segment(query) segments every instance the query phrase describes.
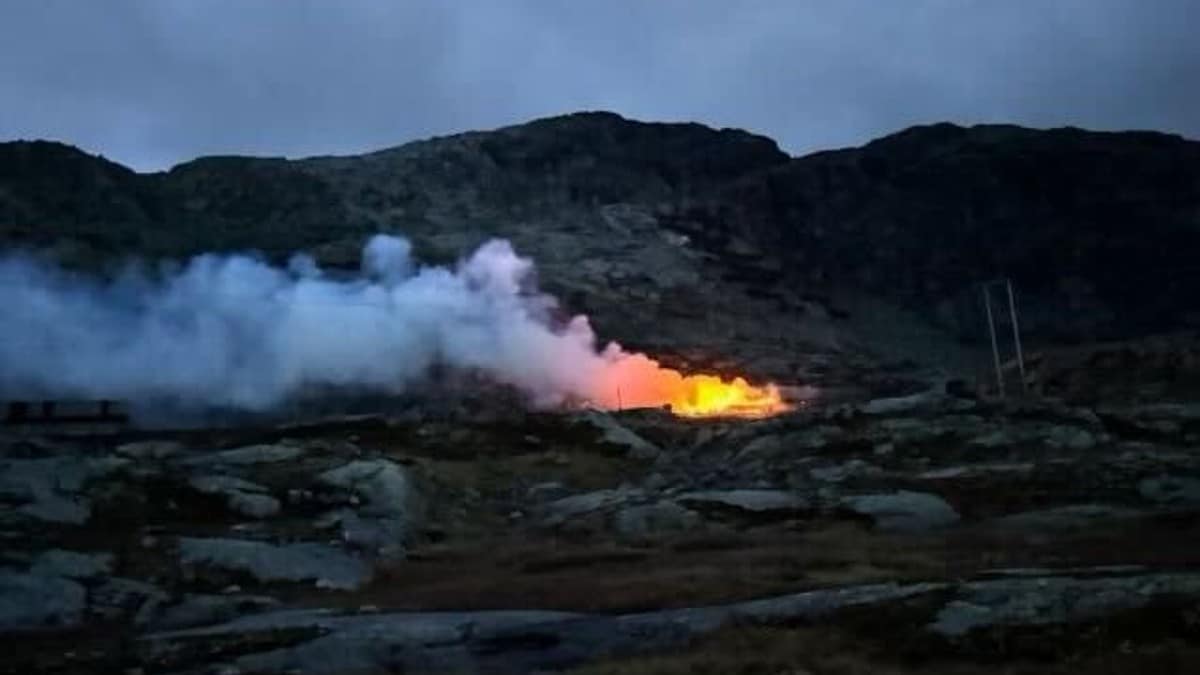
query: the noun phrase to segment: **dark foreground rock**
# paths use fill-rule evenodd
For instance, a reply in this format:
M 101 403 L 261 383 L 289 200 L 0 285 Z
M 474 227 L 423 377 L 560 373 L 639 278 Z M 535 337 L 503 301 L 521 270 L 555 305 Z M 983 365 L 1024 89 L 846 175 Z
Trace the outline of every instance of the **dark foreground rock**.
M 1055 400 L 1004 402 L 920 394 L 858 404 L 829 403 L 765 420 L 684 420 L 648 410 L 593 417 L 546 413 L 484 419 L 370 421 L 268 429 L 180 432 L 142 440 L 0 438 L 5 506 L 0 522 L 0 636 L 16 645 L 1 672 L 285 673 L 490 672 L 618 668 L 632 660 L 674 659 L 748 631 L 770 630 L 873 652 L 874 668 L 910 661 L 1000 667 L 1034 656 L 1058 667 L 1076 658 L 1123 654 L 1183 654 L 1197 641 L 1189 618 L 1200 605 L 1200 509 L 1193 494 L 1200 475 L 1192 408 L 1186 404 L 1097 409 Z M 1131 419 L 1155 423 L 1153 434 Z
M 192 665 L 178 655 L 192 653 L 205 641 L 226 646 L 239 654 L 222 665 L 239 671 L 322 675 L 349 672 L 389 672 L 524 673 L 569 667 L 598 659 L 679 648 L 701 636 L 732 624 L 786 624 L 823 618 L 835 620 L 838 612 L 864 607 L 893 605 L 916 597 L 951 597 L 926 621 L 917 610 L 909 618 L 934 637 L 955 640 L 990 629 L 1072 625 L 1107 618 L 1167 599 L 1200 602 L 1200 576 L 1183 574 L 1078 579 L 1054 576 L 982 581 L 959 585 L 935 583 L 905 585 L 887 584 L 822 590 L 728 605 L 611 616 L 531 611 L 342 614 L 323 611 L 268 613 L 207 628 L 152 634 L 140 638 L 137 649 L 143 661 L 161 667 L 182 669 Z M 272 645 L 271 635 L 283 637 Z M 241 641 L 245 648 L 231 647 Z

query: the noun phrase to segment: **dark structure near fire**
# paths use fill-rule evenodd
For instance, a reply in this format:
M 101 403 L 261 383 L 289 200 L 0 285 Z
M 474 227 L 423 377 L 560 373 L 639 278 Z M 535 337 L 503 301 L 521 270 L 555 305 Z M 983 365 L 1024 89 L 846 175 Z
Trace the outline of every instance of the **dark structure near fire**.
M 129 423 L 130 418 L 125 406 L 121 402 L 109 400 L 87 401 L 44 400 L 39 401 L 14 400 L 3 402 L 4 415 L 2 419 L 5 426 L 59 426 L 85 424 L 86 425 L 123 426 Z

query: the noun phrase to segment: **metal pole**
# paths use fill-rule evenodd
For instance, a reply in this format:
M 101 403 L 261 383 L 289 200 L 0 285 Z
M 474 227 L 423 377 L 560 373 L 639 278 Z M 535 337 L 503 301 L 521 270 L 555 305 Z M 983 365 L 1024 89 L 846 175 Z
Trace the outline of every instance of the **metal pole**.
M 1012 327 L 1018 365 L 1021 381 L 1022 390 L 1027 391 L 1026 374 L 1020 337 L 1013 288 L 1010 278 L 1006 282 Z
M 998 388 L 998 392 L 1001 398 L 1005 397 L 1005 390 L 1002 373 L 997 339 L 990 298 L 990 286 L 984 283 L 983 288 L 986 314 L 993 354 Z

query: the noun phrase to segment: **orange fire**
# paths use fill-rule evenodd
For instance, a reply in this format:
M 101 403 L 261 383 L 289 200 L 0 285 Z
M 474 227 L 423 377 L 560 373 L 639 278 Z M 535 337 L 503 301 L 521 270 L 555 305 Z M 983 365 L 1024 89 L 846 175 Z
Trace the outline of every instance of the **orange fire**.
M 674 414 L 687 417 L 741 417 L 756 418 L 772 416 L 790 410 L 792 406 L 785 402 L 778 388 L 773 383 L 755 387 L 741 377 L 725 380 L 718 376 L 703 374 L 686 376 L 675 370 L 661 367 L 656 361 L 640 354 L 625 354 L 607 369 L 595 403 L 607 409 L 621 409 L 669 406 Z
M 713 375 L 694 375 L 683 378 L 683 388 L 676 392 L 669 404 L 674 414 L 689 417 L 730 416 L 743 417 L 766 417 L 786 411 L 790 408 L 783 400 L 777 387 L 769 383 L 760 387 L 750 385 L 745 379 L 738 377 L 729 382 Z

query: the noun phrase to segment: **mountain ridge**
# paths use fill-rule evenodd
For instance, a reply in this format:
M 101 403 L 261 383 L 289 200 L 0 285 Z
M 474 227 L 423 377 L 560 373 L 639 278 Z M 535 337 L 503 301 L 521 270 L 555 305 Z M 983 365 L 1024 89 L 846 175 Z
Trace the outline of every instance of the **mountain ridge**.
M 426 260 L 449 263 L 489 237 L 505 237 L 538 262 L 550 289 L 604 321 L 610 316 L 615 334 L 645 335 L 645 321 L 633 321 L 632 301 L 645 313 L 722 312 L 706 301 L 717 286 L 737 297 L 756 296 L 776 312 L 839 311 L 837 297 L 848 289 L 883 298 L 958 336 L 979 338 L 977 283 L 997 276 L 1015 279 L 1030 340 L 1068 341 L 1110 339 L 1200 326 L 1196 310 L 1200 276 L 1188 253 L 1200 247 L 1200 143 L 1160 132 L 1092 132 L 1069 127 L 1041 130 L 1001 124 L 961 126 L 946 122 L 912 127 L 858 146 L 791 157 L 770 138 L 735 129 L 715 129 L 692 122 L 639 122 L 608 112 L 589 111 L 412 142 L 359 155 L 294 159 L 226 156 L 200 157 L 162 172 L 142 173 L 55 142 L 0 142 L 0 240 L 6 245 L 45 249 L 65 264 L 99 269 L 119 256 L 180 257 L 204 251 L 253 249 L 278 259 L 296 250 L 309 250 L 324 264 L 353 268 L 362 239 L 376 232 L 404 233 Z

